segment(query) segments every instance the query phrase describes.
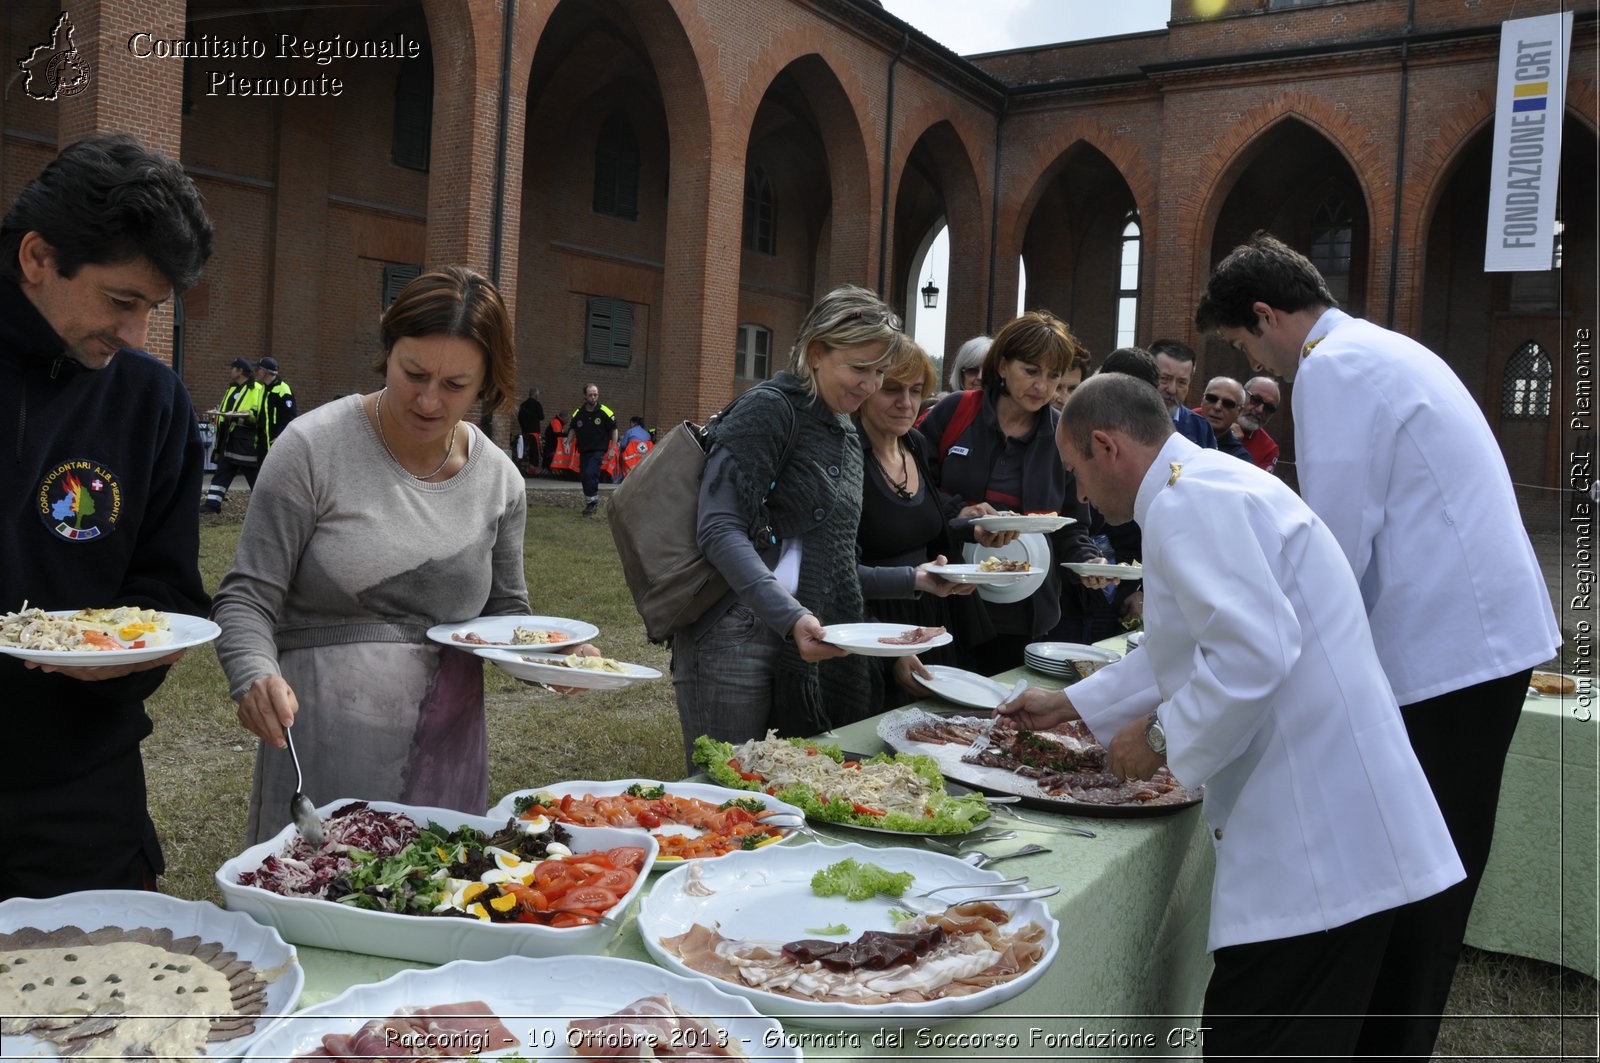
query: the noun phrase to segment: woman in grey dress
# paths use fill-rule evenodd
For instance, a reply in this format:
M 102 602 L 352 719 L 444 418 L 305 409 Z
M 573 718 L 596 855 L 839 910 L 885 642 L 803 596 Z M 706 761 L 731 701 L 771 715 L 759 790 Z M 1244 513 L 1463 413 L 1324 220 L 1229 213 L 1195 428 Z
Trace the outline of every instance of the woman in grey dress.
M 481 659 L 428 641 L 424 632 L 438 623 L 529 612 L 522 562 L 526 501 L 524 481 L 509 458 L 465 416 L 477 400 L 492 411 L 511 394 L 515 363 L 510 322 L 500 295 L 486 279 L 463 268 L 451 267 L 425 274 L 410 284 L 381 319 L 383 389 L 337 400 L 296 419 L 264 463 L 240 538 L 234 565 L 216 595 L 213 615 L 223 630 L 217 648 L 244 726 L 260 738 L 247 827 L 252 843 L 271 837 L 284 825 L 295 779 L 283 732 L 293 722 L 307 792 L 321 803 L 348 796 L 482 812 L 488 800 L 488 760 Z

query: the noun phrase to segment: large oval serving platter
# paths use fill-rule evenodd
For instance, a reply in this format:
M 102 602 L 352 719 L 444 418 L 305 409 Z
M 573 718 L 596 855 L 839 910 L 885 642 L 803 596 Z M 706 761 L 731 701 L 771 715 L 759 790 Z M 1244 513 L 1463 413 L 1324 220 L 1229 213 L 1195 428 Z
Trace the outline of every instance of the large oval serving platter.
M 1044 953 L 1037 964 L 1015 978 L 968 995 L 911 1003 L 854 1004 L 826 1002 L 787 996 L 697 972 L 662 941 L 689 932 L 697 922 L 731 939 L 771 941 L 775 948 L 789 941 L 818 937 L 817 929 L 843 924 L 849 932 L 836 940 L 851 940 L 870 930 L 893 930 L 892 902 L 879 898 L 853 902 L 841 896 L 817 897 L 810 884 L 814 873 L 847 858 L 913 874 L 912 893 L 957 883 L 991 883 L 1006 877 L 997 872 L 980 870 L 954 857 L 911 848 L 875 848 L 849 843 L 836 846 L 781 846 L 674 869 L 660 878 L 641 906 L 637 924 L 646 948 L 661 966 L 687 977 L 712 977 L 719 987 L 749 999 L 760 1011 L 798 1025 L 857 1030 L 929 1025 L 983 1012 L 1024 992 L 1047 971 L 1059 947 L 1059 925 L 1043 902 L 1035 899 L 1001 905 L 1012 913 L 1011 927 L 1033 922 L 1044 928 Z M 1035 1011 L 1047 1012 L 1055 1006 L 1043 1000 Z

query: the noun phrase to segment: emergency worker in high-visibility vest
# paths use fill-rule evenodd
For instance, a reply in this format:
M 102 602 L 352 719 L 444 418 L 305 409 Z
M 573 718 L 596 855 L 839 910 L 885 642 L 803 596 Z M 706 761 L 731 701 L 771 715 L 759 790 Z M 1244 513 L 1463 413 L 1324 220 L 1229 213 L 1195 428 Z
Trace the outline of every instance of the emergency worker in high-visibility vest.
M 258 448 L 263 461 L 270 448 L 299 412 L 291 387 L 280 375 L 278 363 L 273 356 L 262 357 L 257 364 L 255 372 L 256 379 L 263 389 L 261 414 L 258 420 Z
M 217 461 L 206 497 L 201 507 L 203 512 L 220 513 L 229 486 L 237 473 L 243 473 L 248 484 L 253 488 L 260 467 L 261 451 L 258 426 L 261 418 L 264 389 L 254 378 L 252 364 L 241 356 L 230 363 L 230 384 L 218 406 L 212 411 L 217 427 Z

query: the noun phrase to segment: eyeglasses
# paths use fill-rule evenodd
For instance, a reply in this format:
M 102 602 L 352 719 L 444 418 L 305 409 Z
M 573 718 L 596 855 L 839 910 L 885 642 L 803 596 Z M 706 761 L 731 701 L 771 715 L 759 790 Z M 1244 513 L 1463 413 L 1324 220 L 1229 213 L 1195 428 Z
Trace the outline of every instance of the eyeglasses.
M 1268 416 L 1275 414 L 1277 408 L 1276 404 L 1267 401 L 1258 394 L 1251 393 L 1247 393 L 1246 402 L 1249 405 L 1259 405 Z
M 853 311 L 846 316 L 845 320 L 860 320 L 872 325 L 887 325 L 892 331 L 899 332 L 903 331 L 901 319 L 891 311 L 885 310 L 864 309 Z
M 1236 409 L 1239 403 L 1235 400 L 1212 393 L 1206 393 L 1203 398 L 1205 404 L 1220 405 L 1225 409 L 1230 411 Z

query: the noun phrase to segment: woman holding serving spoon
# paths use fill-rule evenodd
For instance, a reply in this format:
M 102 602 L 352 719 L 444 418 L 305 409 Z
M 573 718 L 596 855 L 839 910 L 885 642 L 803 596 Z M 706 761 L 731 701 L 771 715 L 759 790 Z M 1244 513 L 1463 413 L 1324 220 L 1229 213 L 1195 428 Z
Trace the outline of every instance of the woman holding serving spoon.
M 526 500 L 524 480 L 508 457 L 466 417 L 475 402 L 492 411 L 512 393 L 515 367 L 510 319 L 490 281 L 458 266 L 425 273 L 407 286 L 381 319 L 380 390 L 339 400 L 299 417 L 273 448 L 262 468 L 231 570 L 216 595 L 213 615 L 223 629 L 216 648 L 245 727 L 260 738 L 250 801 L 248 831 L 251 844 L 274 836 L 287 821 L 292 795 L 308 792 L 325 801 L 345 796 L 479 812 L 488 804 L 488 754 L 481 657 L 427 641 L 429 626 L 483 616 L 529 613 L 522 561 Z M 295 765 L 282 753 L 292 723 L 305 778 L 297 784 Z

